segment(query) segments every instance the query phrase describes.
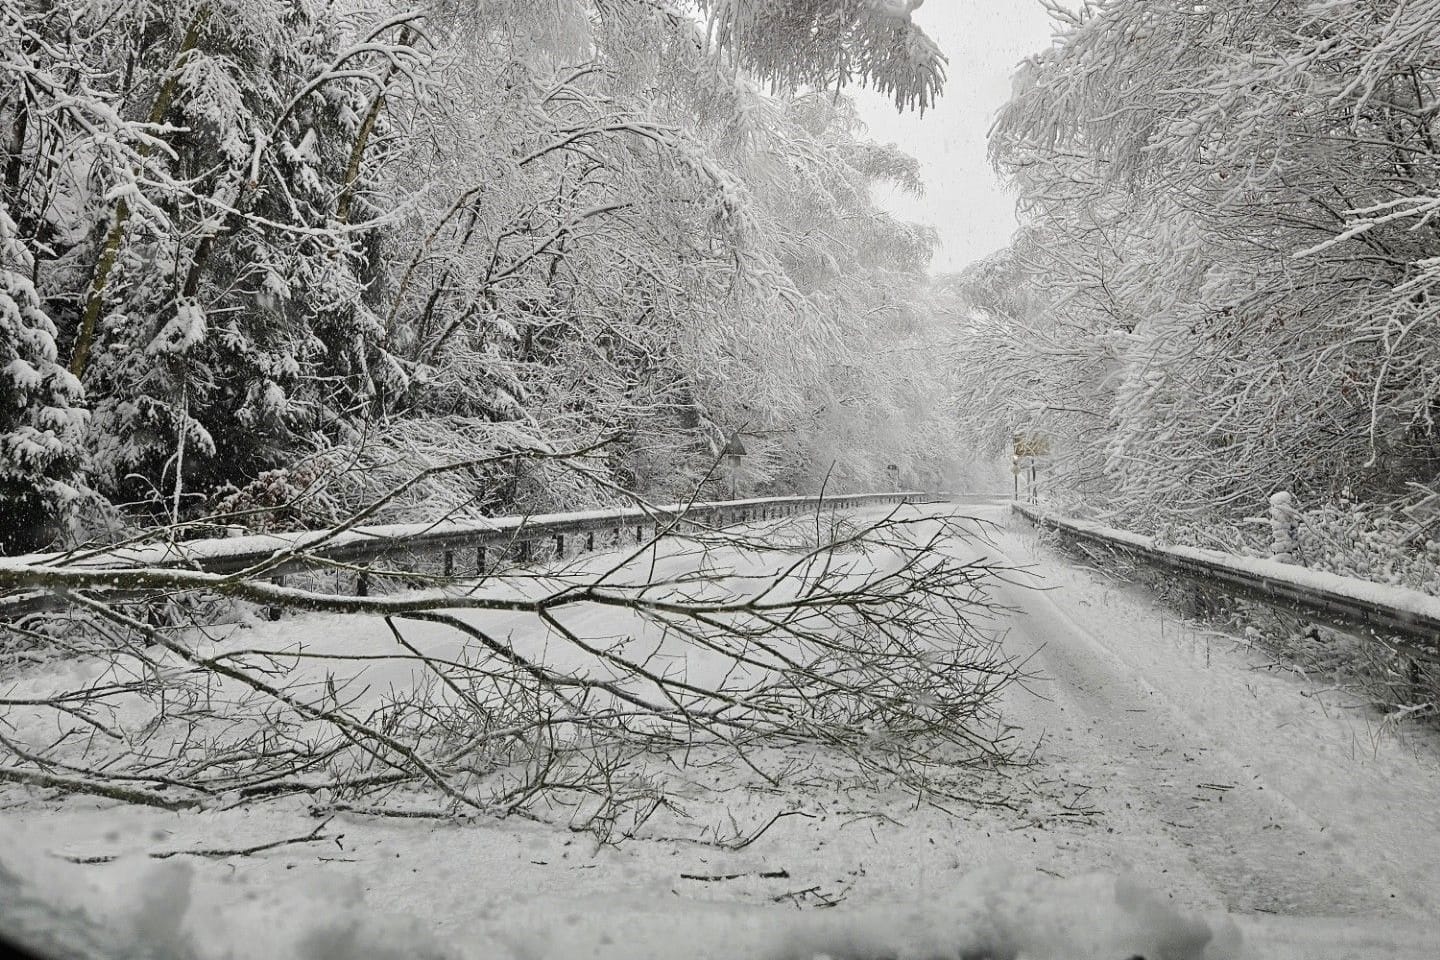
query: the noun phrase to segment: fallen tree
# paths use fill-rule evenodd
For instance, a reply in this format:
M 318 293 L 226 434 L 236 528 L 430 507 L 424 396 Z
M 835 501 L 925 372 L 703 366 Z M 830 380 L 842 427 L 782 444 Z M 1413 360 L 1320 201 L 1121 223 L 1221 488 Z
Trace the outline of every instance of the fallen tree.
M 833 760 L 855 775 L 937 797 L 954 795 L 946 772 L 963 765 L 1005 763 L 1010 755 L 994 714 L 995 695 L 1017 674 L 986 627 L 993 607 L 986 589 L 1004 570 L 954 551 L 983 532 L 972 521 L 908 510 L 860 523 L 821 508 L 808 515 L 725 528 L 668 520 L 640 544 L 600 543 L 597 552 L 528 566 L 509 564 L 479 579 L 441 573 L 434 562 L 374 572 L 397 592 L 357 597 L 334 589 L 333 563 L 298 546 L 286 559 L 311 561 L 303 582 L 272 583 L 265 568 L 230 575 L 178 568 L 11 562 L 0 563 L 0 593 L 41 590 L 63 599 L 63 608 L 1 624 L 12 659 L 1 695 L 0 778 L 18 786 L 173 808 L 221 808 L 302 796 L 318 816 L 339 810 L 398 816 L 530 815 L 592 830 L 605 839 L 623 838 L 672 801 L 673 782 L 711 764 L 740 764 L 772 784 Z M 260 610 L 290 613 L 280 624 L 255 615 Z

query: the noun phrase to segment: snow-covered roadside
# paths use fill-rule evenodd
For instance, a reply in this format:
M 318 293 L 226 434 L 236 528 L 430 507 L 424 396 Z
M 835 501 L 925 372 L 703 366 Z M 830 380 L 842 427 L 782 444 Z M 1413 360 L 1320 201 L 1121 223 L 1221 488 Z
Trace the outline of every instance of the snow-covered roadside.
M 1129 690 L 1172 704 L 1217 689 L 1211 712 L 1228 714 L 1246 706 L 1231 684 L 1238 678 L 1277 683 L 1272 697 L 1310 706 L 1287 679 L 1252 675 L 1244 653 L 1214 645 L 1208 669 L 1199 648 L 1158 634 L 1159 610 L 1032 549 L 1027 531 L 999 533 L 994 549 L 1021 561 L 1040 559 L 1056 593 L 1015 592 L 1006 598 L 1028 611 L 1014 622 L 1011 645 L 1043 640 L 1047 650 L 1080 649 L 1072 658 L 1099 671 L 1080 686 L 1120 685 L 1094 701 L 1068 685 L 1062 715 L 1018 692 L 1009 704 L 1025 738 L 1047 734 L 1036 766 L 1019 772 L 966 775 L 953 792 L 985 798 L 1003 791 L 1013 806 L 917 805 L 900 793 L 813 774 L 780 791 L 735 769 L 696 770 L 681 804 L 687 816 L 661 814 L 646 824 L 645 838 L 599 848 L 591 837 L 518 819 L 451 824 L 339 817 L 324 826 L 325 839 L 239 857 L 146 859 L 143 852 L 244 846 L 306 834 L 318 825 L 299 804 L 195 815 L 73 802 L 44 809 L 20 807 L 0 812 L 9 842 L 0 854 L 0 923 L 14 922 L 23 889 L 37 902 L 85 908 L 99 936 L 159 944 L 156 955 L 179 957 L 736 957 L 1016 956 L 1032 959 L 1335 957 L 1433 957 L 1430 928 L 1409 908 L 1337 919 L 1338 910 L 1297 920 L 1256 913 L 1213 868 L 1225 855 L 1197 856 L 1183 826 L 1152 802 L 1168 790 L 1199 809 L 1198 786 L 1153 775 L 1100 707 L 1107 704 L 1139 725 L 1129 733 L 1174 736 L 1189 721 L 1156 721 L 1158 702 L 1135 705 Z M 1269 721 L 1264 713 L 1215 720 L 1251 732 L 1239 740 L 1250 751 Z M 116 862 L 78 866 L 55 856 L 122 855 Z M 728 851 L 694 838 L 752 838 L 753 843 Z M 1223 908 L 1245 911 L 1235 919 L 1250 948 L 1242 954 Z M 825 757 L 801 751 L 791 758 L 798 766 L 825 766 Z M 1093 612 L 1098 633 L 1075 634 Z M 1205 721 L 1196 730 L 1236 736 Z M 1393 774 L 1404 783 L 1405 760 L 1396 758 Z

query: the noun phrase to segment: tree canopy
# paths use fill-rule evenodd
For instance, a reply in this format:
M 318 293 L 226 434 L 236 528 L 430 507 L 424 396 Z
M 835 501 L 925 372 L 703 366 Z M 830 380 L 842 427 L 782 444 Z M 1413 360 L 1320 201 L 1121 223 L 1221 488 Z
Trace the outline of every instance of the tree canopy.
M 87 535 L 128 515 L 181 519 L 315 489 L 306 523 L 370 497 L 419 467 L 516 447 L 551 451 L 609 441 L 587 467 L 613 485 L 665 493 L 698 484 L 731 433 L 755 436 L 751 483 L 775 491 L 818 482 L 842 449 L 837 479 L 865 483 L 900 461 L 912 477 L 938 476 L 944 461 L 926 441 L 884 429 L 888 410 L 915 405 L 914 385 L 888 376 L 929 322 L 916 294 L 934 238 L 878 210 L 869 189 L 882 181 L 919 189 L 913 160 L 868 140 L 841 87 L 868 84 L 906 107 L 926 107 L 941 90 L 944 57 L 908 17 L 914 3 L 579 0 L 332 4 L 303 0 L 156 0 L 144 3 L 22 0 L 0 11 L 0 136 L 4 157 L 0 198 L 0 524 L 9 550 L 33 548 L 68 528 Z M 436 478 L 395 510 L 530 508 L 582 497 L 567 475 L 540 473 Z
M 1437 433 L 1440 253 L 1440 6 L 1433 2 L 1276 3 L 1107 0 L 1071 13 L 1056 5 L 1057 42 L 1024 64 L 992 134 L 993 162 L 1018 193 L 1023 227 L 1008 252 L 965 278 L 976 332 L 962 363 L 991 375 L 969 397 L 992 443 L 1016 430 L 1049 432 L 1064 451 L 1056 481 L 1151 528 L 1216 515 L 1236 519 L 1263 513 L 1271 492 L 1288 489 L 1308 502 L 1402 500 L 1433 479 L 1440 457 Z M 1026 282 L 1027 298 L 999 296 L 991 279 L 998 275 Z

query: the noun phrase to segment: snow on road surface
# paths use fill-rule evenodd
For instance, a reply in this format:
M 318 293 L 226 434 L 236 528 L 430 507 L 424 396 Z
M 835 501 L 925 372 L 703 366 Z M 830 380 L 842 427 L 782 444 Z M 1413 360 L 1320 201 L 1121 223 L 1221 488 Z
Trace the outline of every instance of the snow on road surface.
M 1434 812 L 1440 804 L 1440 749 L 1432 734 L 1381 730 L 1378 715 L 1317 679 L 1304 677 L 1228 637 L 1176 619 L 1174 613 L 1149 602 L 1142 589 L 1063 562 L 999 502 L 974 511 L 1008 526 L 995 540 L 1001 555 L 1043 577 L 1043 591 L 1002 588 L 1001 597 L 1024 612 L 1013 621 L 1007 643 L 1013 655 L 1027 656 L 1038 679 L 1009 693 L 1004 710 L 1007 720 L 1042 738 L 1037 756 L 1048 776 L 1076 791 L 1077 803 L 1093 809 L 1103 830 L 1086 833 L 1061 857 L 1087 866 L 1128 870 L 1147 887 L 1167 890 L 1187 904 L 1221 906 L 1285 937 L 1320 946 L 1345 936 L 1384 942 L 1388 933 L 1407 930 L 1421 956 L 1440 957 L 1440 832 L 1434 828 Z M 1404 955 L 1376 947 L 1356 955 Z
M 795 751 L 796 769 L 814 769 L 780 789 L 733 771 L 697 770 L 677 814 L 654 818 L 642 839 L 599 847 L 590 836 L 518 819 L 461 823 L 337 818 L 324 827 L 324 843 L 289 845 L 247 857 L 144 859 L 141 852 L 250 844 L 303 835 L 316 826 L 300 804 L 182 814 L 77 802 L 0 810 L 0 925 L 24 926 L 27 914 L 74 907 L 68 940 L 76 955 L 98 955 L 92 944 L 149 944 L 156 956 L 180 957 L 739 958 L 1021 957 L 1036 960 L 1253 958 L 1435 960 L 1440 937 L 1440 833 L 1432 826 L 1440 792 L 1440 751 L 1432 737 L 1379 731 L 1367 711 L 1227 639 L 1178 621 L 1139 591 L 1064 561 L 998 501 L 976 500 L 952 508 L 999 523 L 991 544 L 956 544 L 963 557 L 979 552 L 1029 566 L 1041 589 L 1004 586 L 1001 598 L 1016 608 L 1005 644 L 1028 661 L 1034 680 L 1007 693 L 1004 709 L 1018 742 L 1034 747 L 1032 765 L 957 779 L 954 791 L 1006 804 L 928 804 L 889 790 L 823 776 L 824 760 Z M 737 850 L 694 841 L 707 836 L 755 838 Z M 55 856 L 120 855 L 114 862 L 77 866 Z M 323 630 L 324 618 L 300 618 L 288 629 Z

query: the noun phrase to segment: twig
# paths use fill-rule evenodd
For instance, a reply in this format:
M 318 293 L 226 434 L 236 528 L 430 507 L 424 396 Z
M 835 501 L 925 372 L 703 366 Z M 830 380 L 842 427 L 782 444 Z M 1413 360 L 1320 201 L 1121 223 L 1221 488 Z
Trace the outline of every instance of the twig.
M 247 856 L 284 846 L 316 842 L 332 839 L 339 841 L 345 834 L 330 835 L 319 832 L 333 819 L 329 817 L 306 835 L 277 840 L 242 848 L 228 849 L 221 848 L 203 849 L 185 849 L 153 852 L 146 855 L 153 859 L 166 859 L 178 856 L 196 856 L 216 858 L 223 858 L 233 856 Z M 109 863 L 119 859 L 118 855 L 72 856 L 67 855 L 62 858 L 72 863 L 87 865 Z
M 719 875 L 715 874 L 697 874 L 681 873 L 680 877 L 684 879 L 708 882 L 728 881 L 749 876 L 755 876 L 761 879 L 787 879 L 791 876 L 785 868 L 780 870 Z
M 810 819 L 815 819 L 815 815 L 799 810 L 777 812 L 767 823 L 746 839 L 735 843 L 723 844 L 726 849 L 733 850 L 740 850 L 746 848 L 757 840 L 772 826 L 780 819 L 791 816 L 800 816 Z
M 820 889 L 819 885 L 809 887 L 799 890 L 786 892 L 772 897 L 772 902 L 780 902 L 789 898 L 799 908 L 799 898 L 806 896 L 813 893 L 819 893 Z

